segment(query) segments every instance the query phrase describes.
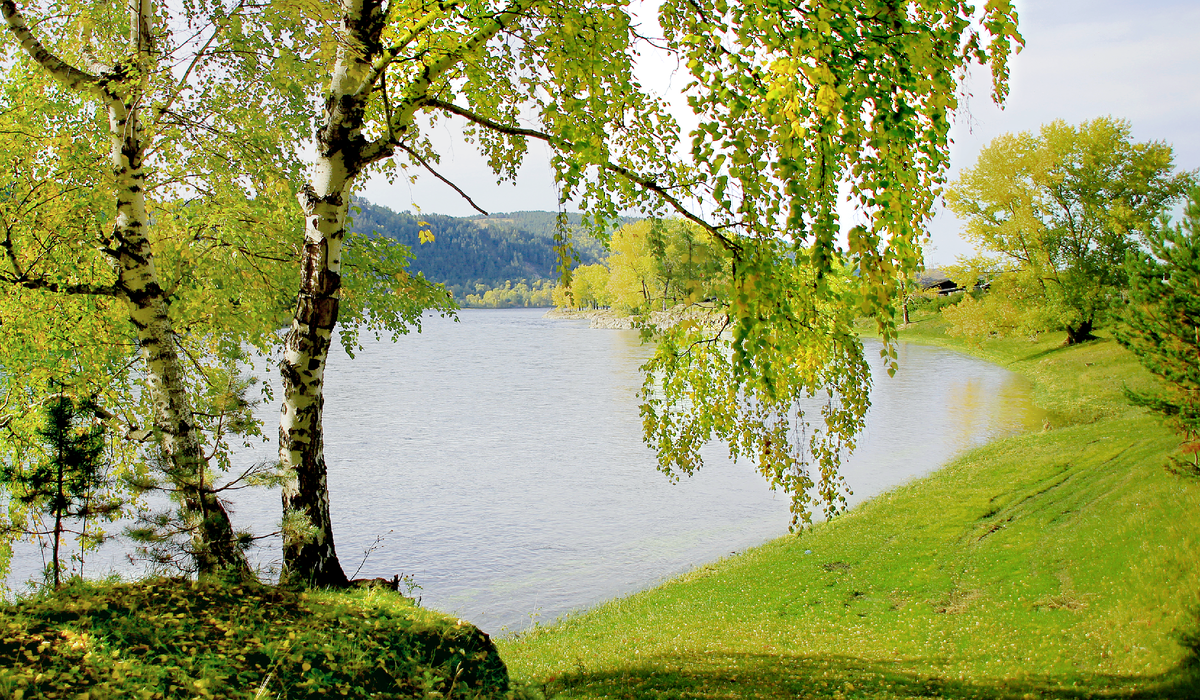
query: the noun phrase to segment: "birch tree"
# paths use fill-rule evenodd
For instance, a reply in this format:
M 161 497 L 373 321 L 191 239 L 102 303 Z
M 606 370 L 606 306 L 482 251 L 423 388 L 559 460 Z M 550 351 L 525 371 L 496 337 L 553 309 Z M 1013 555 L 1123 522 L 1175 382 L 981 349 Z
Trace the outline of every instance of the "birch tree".
M 51 7 L 0 2 L 8 33 L 3 119 L 3 151 L 13 170 L 4 173 L 2 264 L 0 268 L 6 331 L 2 346 L 5 399 L 2 423 L 10 433 L 10 458 L 20 458 L 21 428 L 49 378 L 73 376 L 83 383 L 73 393 L 99 397 L 102 414 L 126 436 L 126 467 L 135 468 L 137 446 L 152 444 L 162 452 L 165 476 L 182 509 L 193 569 L 205 575 L 227 567 L 245 571 L 245 536 L 235 532 L 213 477 L 227 466 L 230 428 L 252 436 L 258 429 L 230 391 L 236 383 L 228 368 L 241 357 L 243 343 L 268 352 L 290 304 L 284 278 L 298 257 L 290 204 L 297 164 L 293 151 L 279 149 L 280 134 L 294 141 L 303 127 L 303 94 L 296 95 L 259 60 L 276 56 L 255 35 L 241 32 L 247 4 L 189 3 L 173 15 L 145 0 L 119 4 L 81 4 L 59 14 Z M 128 361 L 131 351 L 141 357 L 139 371 Z M 267 9 L 257 8 L 261 21 L 273 21 Z M 256 130 L 239 129 L 253 120 Z
M 9 29 L 27 55 L 47 73 L 67 87 L 99 101 L 107 115 L 114 215 L 106 251 L 115 263 L 116 274 L 108 293 L 124 300 L 146 367 L 147 384 L 155 404 L 155 425 L 170 463 L 169 472 L 187 512 L 200 523 L 195 559 L 199 570 L 207 574 L 223 567 L 245 568 L 244 557 L 236 545 L 233 529 L 226 510 L 211 489 L 174 333 L 149 234 L 150 218 L 147 208 L 145 174 L 147 143 L 142 114 L 150 75 L 156 67 L 157 54 L 152 26 L 156 20 L 150 0 L 131 0 L 128 6 L 128 36 L 117 60 L 106 63 L 86 43 L 80 55 L 89 63 L 79 68 L 54 53 L 35 35 L 12 0 L 3 1 L 0 8 Z M 15 278 L 26 284 L 38 284 L 38 279 L 27 276 L 17 260 L 10 258 Z
M 837 454 L 850 443 L 866 409 L 867 372 L 850 320 L 858 313 L 874 315 L 890 343 L 898 281 L 920 265 L 920 237 L 947 163 L 949 118 L 958 104 L 957 81 L 971 62 L 991 63 L 997 100 L 1003 99 L 1007 58 L 1018 36 L 1010 3 L 990 2 L 982 12 L 963 2 L 820 0 L 757 5 L 710 0 L 666 0 L 658 10 L 664 36 L 655 44 L 679 59 L 691 78 L 688 101 L 701 123 L 687 144 L 662 102 L 647 93 L 631 74 L 638 50 L 646 48 L 626 2 L 530 0 L 344 0 L 310 9 L 308 24 L 323 31 L 328 70 L 316 127 L 316 155 L 299 198 L 305 224 L 300 289 L 282 366 L 284 400 L 280 430 L 280 458 L 286 472 L 284 558 L 289 576 L 318 586 L 346 583 L 334 547 L 321 428 L 324 369 L 343 298 L 346 217 L 353 188 L 371 169 L 403 166 L 433 171 L 439 157 L 423 134 L 441 119 L 459 119 L 499 177 L 513 177 L 531 139 L 549 145 L 562 199 L 586 210 L 589 221 L 612 220 L 623 208 L 689 219 L 733 260 L 733 291 L 724 307 L 731 335 L 682 324 L 661 342 L 647 372 L 646 432 L 666 471 L 687 473 L 699 466 L 698 446 L 717 436 L 736 454 L 753 454 L 770 481 L 793 494 L 797 517 L 807 517 L 809 499 L 808 450 L 816 450 L 823 500 L 837 501 Z M 799 399 L 826 390 L 830 395 L 815 442 L 800 440 Z M 850 228 L 848 245 L 839 245 L 838 186 L 846 187 L 866 223 Z

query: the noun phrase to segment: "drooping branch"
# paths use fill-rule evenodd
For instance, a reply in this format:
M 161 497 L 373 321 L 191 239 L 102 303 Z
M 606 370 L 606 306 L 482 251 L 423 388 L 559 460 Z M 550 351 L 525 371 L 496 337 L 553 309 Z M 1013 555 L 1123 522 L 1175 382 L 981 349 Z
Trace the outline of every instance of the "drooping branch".
M 655 178 L 637 172 L 627 167 L 606 160 L 596 165 L 658 196 L 682 217 L 698 225 L 712 236 L 727 250 L 738 257 L 743 247 L 723 233 L 720 229 L 689 209 L 663 185 L 657 182 Z M 458 105 L 431 98 L 423 104 L 457 115 L 485 128 L 510 136 L 518 136 L 540 140 L 563 152 L 578 153 L 581 149 L 569 140 L 538 130 L 497 122 Z
M 406 153 L 432 174 L 436 178 L 455 190 L 467 203 L 484 216 L 489 216 L 489 213 L 480 207 L 460 188 L 453 182 L 434 169 L 422 156 L 406 144 L 401 143 L 397 146 Z

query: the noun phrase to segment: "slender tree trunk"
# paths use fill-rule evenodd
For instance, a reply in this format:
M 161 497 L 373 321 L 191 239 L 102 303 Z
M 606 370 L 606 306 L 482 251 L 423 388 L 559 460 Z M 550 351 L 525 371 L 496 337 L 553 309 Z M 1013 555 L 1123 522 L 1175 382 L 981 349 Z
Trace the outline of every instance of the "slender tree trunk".
M 155 425 L 161 435 L 161 446 L 169 462 L 168 475 L 180 493 L 185 515 L 197 529 L 193 538 L 194 562 L 199 574 L 210 574 L 222 568 L 249 570 L 244 555 L 237 546 L 230 518 L 211 487 L 206 471 L 207 467 L 168 311 L 168 303 L 157 274 L 151 244 L 146 234 L 149 224 L 144 195 L 143 146 L 140 138 L 136 112 L 114 98 L 108 105 L 113 146 L 112 157 L 118 188 L 117 203 L 118 211 L 113 233 L 119 266 L 117 287 L 127 301 L 131 321 L 135 328 L 146 367 L 147 382 L 154 402 Z
M 83 501 L 83 507 L 80 515 L 81 527 L 77 541 L 79 549 L 78 555 L 79 567 L 79 576 L 82 580 L 85 576 L 85 558 L 84 546 L 87 536 L 87 530 L 91 511 L 90 506 L 93 494 L 93 488 L 89 486 Z
M 280 459 L 289 476 L 282 491 L 284 515 L 284 562 L 287 576 L 315 586 L 344 586 L 348 581 L 335 552 L 323 444 L 323 379 L 340 299 L 340 259 L 349 182 L 331 192 L 309 190 L 302 194 L 306 218 L 306 232 L 300 290 L 291 330 L 287 334 L 281 369 L 283 384 L 280 433 Z
M 52 562 L 53 570 L 53 583 L 55 590 L 61 586 L 60 568 L 60 544 L 63 531 L 62 522 L 63 511 L 65 507 L 64 478 L 64 456 L 60 445 L 59 453 L 56 462 L 56 498 L 54 510 L 55 523 L 54 521 Z
M 118 263 L 117 288 L 125 297 L 146 366 L 146 375 L 155 410 L 155 425 L 161 435 L 161 446 L 169 462 L 168 475 L 180 494 L 185 517 L 194 525 L 193 556 L 198 573 L 205 576 L 225 567 L 248 572 L 248 565 L 236 541 L 229 515 L 210 486 L 201 444 L 168 310 L 168 299 L 160 283 L 148 234 L 150 223 L 145 200 L 144 160 L 146 145 L 138 110 L 144 94 L 136 85 L 118 82 L 106 88 L 105 105 L 108 114 L 111 149 L 110 155 L 117 192 L 117 218 L 112 230 L 113 246 Z M 130 0 L 131 42 L 145 72 L 154 59 L 150 28 L 153 16 L 150 0 Z
M 237 546 L 229 516 L 209 484 L 201 445 L 168 312 L 168 298 L 159 282 L 148 232 L 150 221 L 146 208 L 143 163 L 147 149 L 139 114 L 149 76 L 157 66 L 152 27 L 155 15 L 152 0 L 127 0 L 130 21 L 129 54 L 132 58 L 114 66 L 90 65 L 91 73 L 70 65 L 47 49 L 36 37 L 13 0 L 0 0 L 0 14 L 24 51 L 49 74 L 69 88 L 101 99 L 108 114 L 111 146 L 111 165 L 115 177 L 117 215 L 107 247 L 118 263 L 116 288 L 126 301 L 146 365 L 147 383 L 154 403 L 155 426 L 161 436 L 161 447 L 168 461 L 168 475 L 180 496 L 185 516 L 194 524 L 194 557 L 196 569 L 202 576 L 226 568 L 248 571 L 244 556 Z
M 326 466 L 323 448 L 323 380 L 341 297 L 341 258 L 350 196 L 355 177 L 367 163 L 362 151 L 367 142 L 360 133 L 370 89 L 359 93 L 364 77 L 369 73 L 372 57 L 378 54 L 384 16 L 379 0 L 350 0 L 343 3 L 343 41 L 336 58 L 322 123 L 317 133 L 317 154 L 312 181 L 298 197 L 305 219 L 305 235 L 298 296 L 291 328 L 287 335 L 281 369 L 283 392 L 280 429 L 280 461 L 287 477 L 282 492 L 284 519 L 283 548 L 285 577 L 314 586 L 343 586 L 349 583 L 337 557 L 332 528 Z

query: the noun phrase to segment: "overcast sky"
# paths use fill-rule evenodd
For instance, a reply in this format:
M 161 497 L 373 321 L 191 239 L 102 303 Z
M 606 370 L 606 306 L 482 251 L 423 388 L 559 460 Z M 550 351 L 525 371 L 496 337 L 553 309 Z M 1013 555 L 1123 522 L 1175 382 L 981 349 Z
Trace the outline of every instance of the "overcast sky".
M 1200 167 L 1200 9 L 1196 0 L 1144 0 L 1138 3 L 1116 0 L 1055 0 L 1051 2 L 1017 2 L 1019 21 L 1027 46 L 1012 62 L 1011 93 L 1005 110 L 999 110 L 990 102 L 986 70 L 976 69 L 968 111 L 961 114 L 952 131 L 951 171 L 972 166 L 981 147 L 1000 134 L 1035 129 L 1057 118 L 1076 123 L 1107 115 L 1130 120 L 1135 141 L 1160 140 L 1174 145 L 1177 167 L 1190 170 Z M 483 160 L 448 127 L 439 127 L 443 159 L 439 170 L 462 187 L 479 205 L 491 212 L 556 209 L 557 198 L 545 148 L 535 143 L 516 182 L 498 185 Z M 399 182 L 391 184 L 378 177 L 367 182 L 361 193 L 372 201 L 396 209 L 464 216 L 476 213 L 456 193 L 431 177 L 422 176 L 417 183 Z M 972 250 L 958 235 L 959 221 L 942 211 L 932 224 L 932 246 L 926 255 L 929 266 L 948 263 Z M 670 67 L 650 60 L 640 66 L 645 84 L 663 86 L 671 80 Z

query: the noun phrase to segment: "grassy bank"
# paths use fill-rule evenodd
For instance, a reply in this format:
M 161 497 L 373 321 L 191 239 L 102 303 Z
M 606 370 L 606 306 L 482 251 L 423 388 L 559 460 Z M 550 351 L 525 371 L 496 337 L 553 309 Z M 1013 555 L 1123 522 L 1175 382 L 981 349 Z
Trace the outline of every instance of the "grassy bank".
M 255 584 L 200 583 L 183 579 L 149 579 L 133 583 L 75 582 L 61 589 L 0 607 L 0 699 L 67 698 L 78 700 L 181 698 L 242 698 L 260 700 L 345 697 L 360 698 L 509 698 L 507 672 L 489 639 L 473 626 L 437 612 L 420 609 L 399 594 L 379 589 L 331 592 L 294 590 Z
M 1059 336 L 1037 341 L 1002 341 L 971 349 L 943 335 L 935 318 L 906 330 L 909 339 L 960 347 L 1032 378 L 1038 402 L 1052 413 L 1047 431 L 1002 440 L 970 453 L 931 476 L 891 491 L 824 525 L 700 569 L 650 591 L 609 603 L 584 615 L 499 643 L 513 677 L 538 685 L 548 696 L 658 698 L 814 697 L 819 698 L 1198 698 L 1200 687 L 1186 636 L 1200 628 L 1200 482 L 1179 480 L 1162 470 L 1164 456 L 1177 442 L 1156 420 L 1124 404 L 1120 385 L 1143 386 L 1152 380 L 1120 346 L 1105 339 L 1066 349 Z

